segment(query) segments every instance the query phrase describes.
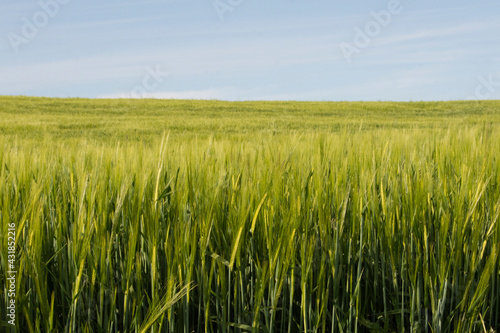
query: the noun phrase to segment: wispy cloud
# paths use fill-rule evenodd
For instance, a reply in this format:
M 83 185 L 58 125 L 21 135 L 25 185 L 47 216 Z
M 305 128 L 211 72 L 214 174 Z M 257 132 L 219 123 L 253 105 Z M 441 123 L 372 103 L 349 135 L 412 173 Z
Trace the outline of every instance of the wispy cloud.
M 97 98 L 115 99 L 120 98 L 140 98 L 163 99 L 212 99 L 227 100 L 234 96 L 237 90 L 233 88 L 215 88 L 213 89 L 196 90 L 178 91 L 170 91 L 152 92 L 148 92 L 143 94 L 139 97 L 134 96 L 133 94 L 127 93 L 121 93 L 106 95 L 101 95 Z
M 381 46 L 398 43 L 402 43 L 425 39 L 428 40 L 438 38 L 447 37 L 455 35 L 461 35 L 469 33 L 475 33 L 483 31 L 491 31 L 491 29 L 496 29 L 500 28 L 500 21 L 495 21 L 493 22 L 477 22 L 466 24 L 457 25 L 428 29 L 424 29 L 409 33 L 393 35 L 394 36 L 381 37 L 376 43 Z
M 125 56 L 117 54 L 103 54 L 103 55 L 57 61 L 40 62 L 29 64 L 21 64 L 8 66 L 0 64 L 0 92 L 5 93 L 19 94 L 24 90 L 30 90 L 45 85 L 50 85 L 56 89 L 61 85 L 67 85 L 91 83 L 97 83 L 108 80 L 114 79 L 122 80 L 128 78 L 133 80 L 136 75 L 140 79 L 145 66 L 151 64 L 151 57 L 147 55 L 130 54 Z

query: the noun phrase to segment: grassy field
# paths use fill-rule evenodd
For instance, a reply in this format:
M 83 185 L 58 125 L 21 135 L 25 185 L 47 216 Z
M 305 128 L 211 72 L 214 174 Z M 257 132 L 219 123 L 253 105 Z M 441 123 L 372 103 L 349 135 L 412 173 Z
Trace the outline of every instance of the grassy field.
M 500 331 L 500 102 L 416 102 L 410 103 L 238 102 L 163 100 L 101 100 L 0 97 L 0 217 L 1 225 L 0 312 L 2 329 L 9 328 L 7 313 L 9 285 L 9 225 L 15 224 L 16 328 L 18 332 L 487 332 Z

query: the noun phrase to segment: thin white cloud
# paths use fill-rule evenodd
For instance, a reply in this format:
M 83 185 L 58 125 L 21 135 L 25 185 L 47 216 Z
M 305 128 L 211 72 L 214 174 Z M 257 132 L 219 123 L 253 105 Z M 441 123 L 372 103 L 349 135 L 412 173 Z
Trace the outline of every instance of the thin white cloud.
M 384 45 L 408 42 L 423 39 L 429 39 L 445 37 L 455 35 L 462 35 L 468 33 L 476 33 L 482 31 L 491 31 L 491 29 L 498 29 L 500 26 L 500 22 L 475 22 L 473 23 L 465 24 L 454 26 L 441 27 L 441 28 L 426 29 L 411 33 L 401 34 L 385 37 L 381 37 L 376 40 L 378 45 Z
M 97 82 L 112 79 L 122 80 L 128 78 L 132 79 L 135 77 L 140 81 L 144 75 L 147 66 L 154 67 L 158 65 L 164 71 L 169 71 L 164 62 L 152 61 L 151 56 L 145 55 L 129 54 L 125 56 L 113 55 L 92 56 L 84 58 L 47 62 L 36 63 L 29 65 L 22 64 L 13 66 L 0 66 L 0 89 L 12 93 L 17 93 L 42 86 L 52 85 L 56 87 L 60 85 L 66 85 Z
M 450 83 L 450 75 L 445 68 L 437 66 L 426 68 L 420 68 L 392 70 L 378 77 L 368 77 L 364 80 L 360 80 L 332 88 L 332 94 L 336 100 L 394 100 L 403 101 L 436 99 L 436 95 L 441 99 L 452 99 L 453 94 L 455 93 L 453 84 Z M 432 94 L 428 92 L 433 89 L 439 94 Z
M 119 93 L 115 94 L 105 95 L 98 96 L 98 98 L 113 99 L 127 98 L 164 99 L 196 99 L 211 100 L 209 99 L 227 100 L 231 99 L 231 97 L 235 95 L 236 89 L 232 88 L 214 88 L 212 89 L 198 90 L 176 91 L 148 92 L 139 95 L 132 93 Z
M 133 18 L 117 19 L 110 19 L 106 20 L 92 21 L 77 23 L 73 23 L 65 25 L 61 25 L 61 29 L 78 29 L 82 30 L 97 27 L 101 27 L 117 25 L 124 25 L 133 23 L 137 23 L 150 22 L 156 20 L 165 19 L 166 15 L 156 15 L 158 16 L 142 17 Z
M 463 47 L 450 49 L 446 48 L 438 49 L 435 42 L 429 42 L 424 41 L 416 43 L 410 47 L 406 46 L 393 45 L 385 47 L 375 47 L 368 50 L 364 53 L 359 55 L 354 65 L 365 66 L 381 66 L 385 65 L 393 67 L 396 65 L 404 66 L 405 65 L 419 65 L 442 64 L 448 64 L 460 61 L 460 59 L 466 59 L 484 54 L 483 50 L 472 48 L 467 48 Z

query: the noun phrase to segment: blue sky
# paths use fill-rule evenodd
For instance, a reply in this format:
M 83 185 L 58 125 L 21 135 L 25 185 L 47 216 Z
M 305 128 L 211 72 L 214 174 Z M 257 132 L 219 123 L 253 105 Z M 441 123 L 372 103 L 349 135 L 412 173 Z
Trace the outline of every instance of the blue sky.
M 474 99 L 500 99 L 500 4 L 498 0 L 472 1 L 363 0 L 355 1 L 325 0 L 161 0 L 134 1 L 127 0 L 1 0 L 0 5 L 0 95 L 17 95 L 63 97 L 91 97 L 182 98 L 240 100 L 322 100 L 328 101 L 381 100 L 408 101 Z

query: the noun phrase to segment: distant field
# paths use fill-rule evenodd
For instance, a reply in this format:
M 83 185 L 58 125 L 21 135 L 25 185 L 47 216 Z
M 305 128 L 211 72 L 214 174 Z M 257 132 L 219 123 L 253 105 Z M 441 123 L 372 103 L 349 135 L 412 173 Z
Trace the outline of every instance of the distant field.
M 232 102 L 172 100 L 103 100 L 0 97 L 0 216 L 2 235 L 0 282 L 0 325 L 8 327 L 7 309 L 9 288 L 9 225 L 15 224 L 16 320 L 18 332 L 442 332 L 490 332 L 500 330 L 500 101 L 394 103 L 390 102 L 353 103 L 343 102 Z
M 377 129 L 404 129 L 409 130 L 431 128 L 446 128 L 452 125 L 466 126 L 477 125 L 498 125 L 500 121 L 500 101 L 478 102 L 424 102 L 404 103 L 382 102 L 337 102 L 233 102 L 170 100 L 106 100 L 60 99 L 17 97 L 0 97 L 0 133 L 4 136 L 38 140 L 45 137 L 63 139 L 90 139 L 99 142 L 110 142 L 134 140 L 151 142 L 160 140 L 163 132 L 170 132 L 170 138 L 175 140 L 196 137 L 205 138 L 210 136 L 223 139 L 236 136 L 246 139 L 257 134 L 271 135 L 308 134 L 321 132 L 327 134 L 344 130 L 356 132 Z

